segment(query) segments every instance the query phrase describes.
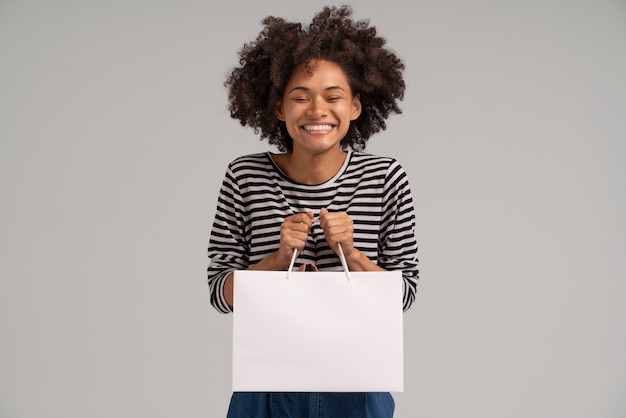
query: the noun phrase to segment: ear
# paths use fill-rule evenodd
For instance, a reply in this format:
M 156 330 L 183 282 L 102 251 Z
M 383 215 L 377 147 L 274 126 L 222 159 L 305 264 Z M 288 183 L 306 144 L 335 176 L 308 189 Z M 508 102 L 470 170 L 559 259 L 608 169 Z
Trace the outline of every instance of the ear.
M 275 109 L 275 114 L 277 118 L 281 121 L 283 121 L 285 120 L 283 107 L 283 103 L 282 101 L 278 101 L 276 104 Z
M 352 102 L 352 108 L 351 119 L 349 120 L 356 120 L 360 115 L 362 110 L 362 106 L 360 100 L 360 94 L 356 94 L 353 99 Z

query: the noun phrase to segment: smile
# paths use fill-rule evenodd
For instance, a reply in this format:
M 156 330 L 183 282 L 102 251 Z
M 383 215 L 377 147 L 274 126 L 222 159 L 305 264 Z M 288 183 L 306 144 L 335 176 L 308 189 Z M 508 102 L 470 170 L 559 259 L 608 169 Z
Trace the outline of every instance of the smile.
M 332 125 L 324 124 L 313 124 L 311 125 L 304 125 L 303 128 L 307 131 L 328 131 L 332 129 L 333 127 Z

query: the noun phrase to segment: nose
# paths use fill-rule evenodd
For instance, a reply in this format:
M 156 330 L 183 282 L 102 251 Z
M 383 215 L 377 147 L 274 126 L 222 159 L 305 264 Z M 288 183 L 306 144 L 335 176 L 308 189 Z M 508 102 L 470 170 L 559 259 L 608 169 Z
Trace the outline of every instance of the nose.
M 310 105 L 307 111 L 307 115 L 317 118 L 327 115 L 327 109 L 325 101 L 321 98 L 317 98 L 312 100 Z

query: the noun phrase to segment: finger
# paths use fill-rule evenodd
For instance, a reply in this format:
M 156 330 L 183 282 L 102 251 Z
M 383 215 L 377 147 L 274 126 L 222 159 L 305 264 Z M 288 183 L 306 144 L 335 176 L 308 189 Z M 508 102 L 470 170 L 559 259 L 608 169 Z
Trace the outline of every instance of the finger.
M 285 219 L 285 222 L 288 222 L 296 224 L 301 223 L 308 225 L 306 226 L 311 226 L 313 221 L 314 216 L 312 211 L 305 213 L 299 213 L 289 217 Z
M 320 221 L 320 226 L 328 233 L 336 234 L 345 231 L 351 231 L 353 228 L 353 220 L 344 213 L 335 213 L 333 214 L 329 214 L 325 216 L 323 221 Z
M 281 240 L 288 242 L 290 242 L 294 240 L 302 242 L 306 242 L 310 229 L 307 225 L 303 223 L 299 223 L 295 224 L 291 223 L 289 224 L 285 224 L 281 229 Z
M 296 223 L 291 223 L 285 224 L 284 228 L 285 232 L 290 231 L 294 233 L 299 233 L 308 234 L 310 230 L 311 226 L 303 222 L 300 222 Z

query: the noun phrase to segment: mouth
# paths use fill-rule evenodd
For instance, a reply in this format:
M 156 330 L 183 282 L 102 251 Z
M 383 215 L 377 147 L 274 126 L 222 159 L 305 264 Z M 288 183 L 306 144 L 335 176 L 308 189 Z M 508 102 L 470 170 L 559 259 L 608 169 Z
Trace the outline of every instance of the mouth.
M 334 126 L 335 125 L 325 124 L 307 124 L 302 126 L 303 127 L 301 128 L 310 133 L 326 133 L 332 130 Z

